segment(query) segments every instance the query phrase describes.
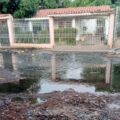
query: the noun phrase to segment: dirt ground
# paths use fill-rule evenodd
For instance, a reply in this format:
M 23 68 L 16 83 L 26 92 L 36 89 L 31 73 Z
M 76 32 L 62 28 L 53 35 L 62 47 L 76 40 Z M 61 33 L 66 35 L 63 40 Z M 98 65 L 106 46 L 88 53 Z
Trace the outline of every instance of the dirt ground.
M 56 91 L 51 93 L 35 95 L 19 94 L 15 95 L 0 95 L 0 120 L 120 120 L 120 95 L 118 94 L 97 95 L 93 94 L 85 93 L 78 93 L 73 90 L 68 90 L 66 91 L 60 92 Z M 38 101 L 40 102 L 35 102 Z

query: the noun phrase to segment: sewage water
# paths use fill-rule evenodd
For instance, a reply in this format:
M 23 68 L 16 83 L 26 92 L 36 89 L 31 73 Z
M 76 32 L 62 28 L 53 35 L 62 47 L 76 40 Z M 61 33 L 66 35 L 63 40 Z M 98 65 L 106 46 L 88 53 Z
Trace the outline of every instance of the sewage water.
M 99 92 L 120 92 L 120 59 L 118 58 L 109 58 L 106 54 L 90 53 L 77 53 L 73 52 L 67 53 L 50 53 L 37 51 L 15 52 L 7 52 L 5 51 L 0 53 L 0 68 L 13 72 L 17 75 L 19 74 L 23 79 L 18 82 L 13 82 L 9 81 L 5 83 L 0 84 L 0 93 L 22 93 L 20 92 L 34 93 L 38 94 L 39 93 L 47 93 L 55 91 L 62 91 L 70 89 L 74 89 L 75 91 L 82 92 L 96 93 Z

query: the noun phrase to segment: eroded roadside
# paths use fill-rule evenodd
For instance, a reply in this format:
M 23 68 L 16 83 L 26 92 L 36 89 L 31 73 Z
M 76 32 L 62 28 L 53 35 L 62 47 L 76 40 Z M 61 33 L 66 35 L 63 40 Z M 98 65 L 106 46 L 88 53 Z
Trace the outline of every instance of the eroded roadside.
M 73 90 L 66 90 L 68 91 L 59 92 L 57 91 L 50 93 L 35 95 L 20 94 L 14 95 L 0 95 L 0 120 L 120 120 L 120 94 L 98 95 L 86 93 L 80 93 L 76 92 Z M 39 98 L 39 102 L 33 102 L 34 100 L 38 100 Z

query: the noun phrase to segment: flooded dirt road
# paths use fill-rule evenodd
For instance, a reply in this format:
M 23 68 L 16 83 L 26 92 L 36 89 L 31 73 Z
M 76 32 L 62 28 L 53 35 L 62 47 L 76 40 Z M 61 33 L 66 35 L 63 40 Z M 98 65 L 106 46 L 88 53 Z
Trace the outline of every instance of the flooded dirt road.
M 111 57 L 106 54 L 90 53 L 78 53 L 73 52 L 69 53 L 52 53 L 36 51 L 14 51 L 12 52 L 8 51 L 4 51 L 0 53 L 0 68 L 10 72 L 17 76 L 19 75 L 22 79 L 18 81 L 14 82 L 10 82 L 6 83 L 6 82 L 0 84 L 0 114 L 1 120 L 119 120 L 120 116 L 120 94 L 119 96 L 120 88 L 120 61 L 119 57 Z M 6 77 L 9 78 L 9 75 Z

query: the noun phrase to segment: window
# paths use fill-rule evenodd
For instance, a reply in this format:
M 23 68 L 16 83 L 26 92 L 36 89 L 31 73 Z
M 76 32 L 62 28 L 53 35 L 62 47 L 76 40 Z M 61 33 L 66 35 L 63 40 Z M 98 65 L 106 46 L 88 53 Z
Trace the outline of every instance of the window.
M 97 19 L 97 27 L 96 34 L 100 35 L 105 34 L 105 19 L 104 18 L 101 18 Z
M 55 28 L 68 28 L 72 26 L 72 21 L 70 20 L 56 20 L 55 23 Z

